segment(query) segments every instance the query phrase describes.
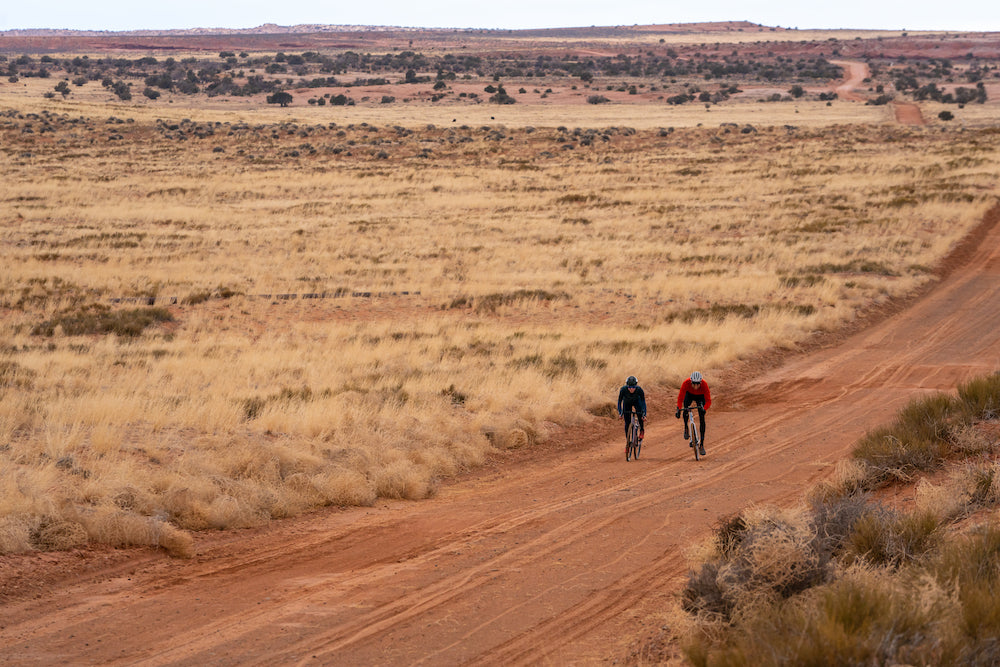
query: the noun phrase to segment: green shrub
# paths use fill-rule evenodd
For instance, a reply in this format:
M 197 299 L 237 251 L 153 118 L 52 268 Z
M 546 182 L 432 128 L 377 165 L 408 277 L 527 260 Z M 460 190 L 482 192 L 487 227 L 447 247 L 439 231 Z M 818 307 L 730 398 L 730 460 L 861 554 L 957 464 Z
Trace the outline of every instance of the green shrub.
M 1000 418 L 1000 372 L 983 377 L 974 379 L 958 387 L 958 395 L 960 406 L 967 419 L 976 420 L 990 420 Z
M 868 563 L 881 566 L 896 567 L 909 562 L 926 553 L 939 543 L 941 520 L 935 513 L 927 511 L 901 515 L 881 507 L 874 507 L 857 520 L 853 530 L 848 539 L 848 560 L 862 560 Z
M 907 480 L 914 472 L 931 470 L 940 464 L 950 453 L 949 432 L 954 424 L 955 400 L 945 394 L 938 394 L 913 401 L 904 408 L 890 425 L 878 428 L 865 435 L 855 446 L 851 456 L 862 461 L 871 468 L 875 484 L 894 479 Z

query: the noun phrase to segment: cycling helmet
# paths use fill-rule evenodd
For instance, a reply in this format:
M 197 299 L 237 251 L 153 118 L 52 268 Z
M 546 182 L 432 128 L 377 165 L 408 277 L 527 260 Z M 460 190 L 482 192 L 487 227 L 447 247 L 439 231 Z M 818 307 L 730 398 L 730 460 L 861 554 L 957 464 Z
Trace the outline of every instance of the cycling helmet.
M 696 371 L 691 374 L 690 379 L 693 383 L 701 382 L 702 380 L 702 376 L 700 372 Z
M 634 376 L 629 376 L 626 381 L 626 386 L 631 387 L 635 387 L 638 385 L 637 378 Z

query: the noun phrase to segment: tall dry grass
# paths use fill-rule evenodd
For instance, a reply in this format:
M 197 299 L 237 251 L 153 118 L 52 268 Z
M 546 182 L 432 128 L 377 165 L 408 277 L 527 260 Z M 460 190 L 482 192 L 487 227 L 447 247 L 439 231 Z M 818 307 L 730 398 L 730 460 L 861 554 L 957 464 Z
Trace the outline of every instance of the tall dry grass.
M 0 114 L 4 181 L 0 289 L 0 462 L 5 487 L 0 499 L 3 552 L 48 546 L 39 529 L 60 521 L 83 527 L 88 539 L 156 543 L 164 525 L 186 530 L 249 526 L 325 504 L 369 504 L 380 498 L 420 498 L 433 494 L 442 478 L 482 462 L 496 448 L 536 446 L 560 426 L 592 422 L 605 413 L 623 376 L 635 372 L 650 389 L 670 387 L 694 367 L 709 371 L 744 356 L 841 326 L 857 313 L 933 280 L 932 268 L 991 204 L 998 138 L 988 131 L 956 133 L 870 126 L 793 129 L 780 126 L 663 129 L 472 126 L 446 127 L 148 120 L 13 112 Z M 118 298 L 155 298 L 155 306 L 113 302 Z M 125 524 L 143 528 L 132 541 L 121 536 Z M 322 300 L 281 297 L 324 293 Z

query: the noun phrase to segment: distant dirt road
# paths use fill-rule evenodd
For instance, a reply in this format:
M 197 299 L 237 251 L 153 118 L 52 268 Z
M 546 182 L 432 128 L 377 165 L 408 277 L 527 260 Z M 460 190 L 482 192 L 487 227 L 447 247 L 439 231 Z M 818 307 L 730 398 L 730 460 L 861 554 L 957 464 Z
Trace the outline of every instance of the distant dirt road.
M 855 89 L 862 85 L 865 79 L 870 76 L 870 70 L 867 64 L 862 62 L 848 61 L 830 61 L 834 64 L 841 66 L 847 70 L 845 79 L 839 84 L 834 89 L 837 94 L 839 99 L 850 101 L 861 102 L 865 101 L 865 97 L 856 93 Z
M 943 281 L 907 307 L 827 348 L 799 356 L 717 396 L 722 407 L 709 413 L 708 458 L 696 464 L 672 415 L 673 390 L 651 393 L 652 417 L 640 461 L 625 463 L 621 435 L 570 448 L 552 444 L 534 460 L 486 470 L 448 486 L 431 501 L 379 503 L 375 508 L 323 512 L 252 531 L 201 536 L 197 558 L 181 562 L 140 550 L 103 568 L 73 566 L 73 556 L 41 555 L 34 560 L 56 559 L 65 572 L 33 595 L 8 600 L 0 616 L 0 662 L 11 665 L 90 664 L 115 665 L 423 665 L 600 664 L 624 657 L 636 635 L 656 633 L 655 611 L 679 590 L 687 570 L 684 549 L 707 536 L 717 519 L 756 503 L 796 503 L 807 488 L 827 476 L 864 430 L 885 420 L 912 398 L 1000 368 L 1000 207 L 995 207 L 950 263 Z M 8 559 L 0 574 L 11 577 L 17 562 Z
M 855 92 L 871 74 L 867 63 L 851 61 L 830 61 L 848 70 L 845 79 L 835 87 L 835 91 L 840 99 L 849 101 L 860 102 L 866 101 L 865 97 Z M 892 108 L 896 122 L 908 125 L 922 125 L 926 124 L 918 105 L 910 102 L 893 101 Z
M 915 125 L 924 125 L 926 123 L 919 106 L 913 103 L 903 102 L 893 102 L 893 107 L 896 121 L 902 124 Z

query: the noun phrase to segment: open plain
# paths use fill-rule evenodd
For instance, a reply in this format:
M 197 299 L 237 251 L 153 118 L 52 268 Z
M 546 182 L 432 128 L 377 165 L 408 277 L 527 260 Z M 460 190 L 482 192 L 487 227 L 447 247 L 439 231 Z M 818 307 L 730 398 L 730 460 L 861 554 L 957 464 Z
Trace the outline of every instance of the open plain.
M 7 664 L 168 664 L 580 664 L 677 658 L 672 601 L 687 568 L 687 552 L 722 518 L 752 503 L 790 503 L 829 473 L 855 440 L 913 397 L 1000 368 L 998 292 L 996 35 L 813 34 L 733 26 L 475 35 L 429 33 L 328 35 L 61 38 L 5 35 L 3 65 L 19 64 L 0 87 L 3 193 L 0 352 L 0 632 Z M 671 415 L 677 384 L 696 367 L 714 381 L 708 459 L 695 465 Z M 628 373 L 645 384 L 652 414 L 641 461 L 625 464 L 612 402 Z M 210 86 L 266 85 L 249 77 L 252 66 L 287 84 L 290 106 L 267 105 L 263 95 L 208 95 Z M 384 54 L 353 70 L 319 72 L 347 53 Z M 78 82 L 59 90 L 47 68 Z M 479 59 L 455 73 L 462 48 Z M 959 106 L 940 91 L 981 98 Z

